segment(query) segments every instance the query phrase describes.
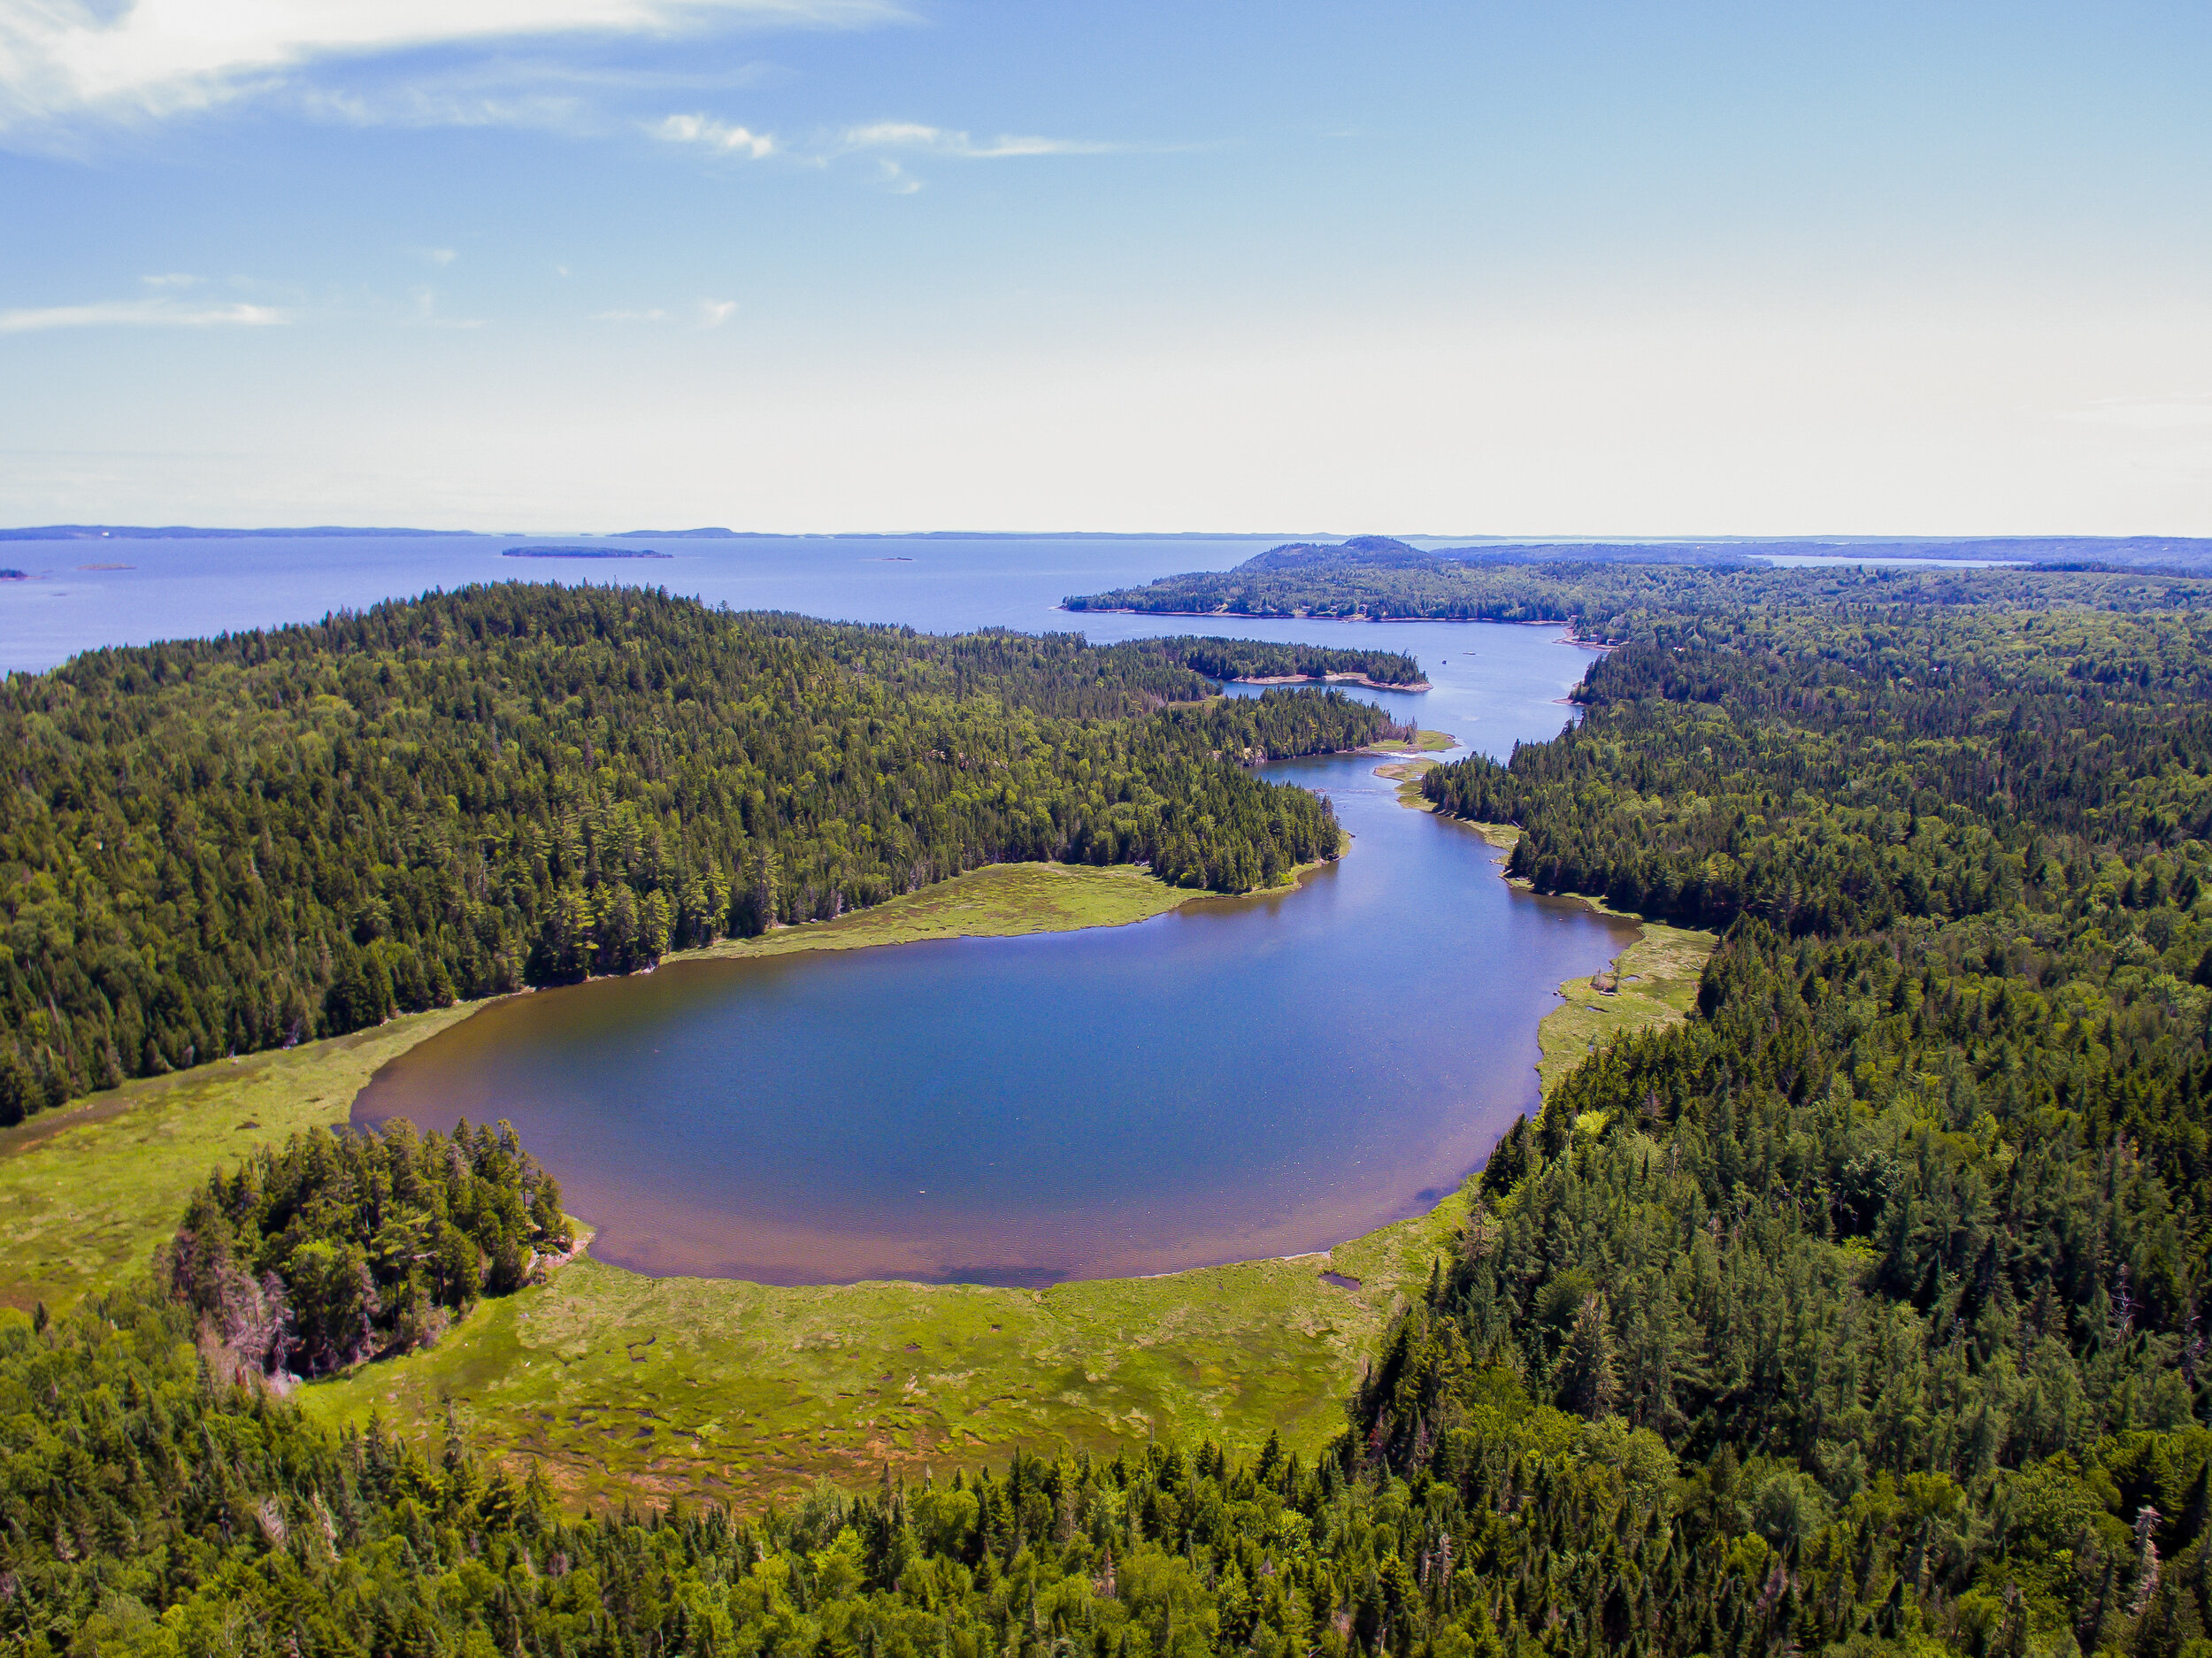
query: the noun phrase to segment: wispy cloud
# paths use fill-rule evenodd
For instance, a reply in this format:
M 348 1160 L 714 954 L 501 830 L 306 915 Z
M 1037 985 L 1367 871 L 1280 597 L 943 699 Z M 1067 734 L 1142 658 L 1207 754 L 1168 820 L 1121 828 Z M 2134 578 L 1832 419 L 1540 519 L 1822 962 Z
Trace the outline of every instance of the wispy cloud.
M 2212 426 L 2212 392 L 2193 392 L 2146 399 L 2107 399 L 2066 413 L 2065 418 L 2084 423 L 2122 426 L 2139 430 L 2173 430 Z
M 678 320 L 678 315 L 662 307 L 637 309 L 617 309 L 594 313 L 590 320 L 623 325 L 660 325 Z M 736 301 L 703 298 L 696 302 L 695 319 L 700 328 L 716 328 L 727 321 L 739 309 Z
M 99 302 L 82 304 L 0 311 L 0 334 L 67 328 L 112 326 L 169 326 L 195 327 L 280 326 L 292 320 L 288 313 L 274 308 L 241 303 L 218 305 L 185 306 L 163 297 Z
M 204 279 L 195 274 L 185 272 L 167 272 L 144 275 L 141 280 L 148 287 L 158 289 L 167 288 L 182 289 L 198 285 Z
M 905 150 L 963 159 L 990 159 L 1111 153 L 1124 147 L 1110 142 L 1008 134 L 979 141 L 966 132 L 903 121 L 882 121 L 850 127 L 842 135 L 841 148 L 847 150 Z
M 89 113 L 131 119 L 158 119 L 287 88 L 297 75 L 319 62 L 439 47 L 490 47 L 514 42 L 585 35 L 664 36 L 718 26 L 852 27 L 903 15 L 890 0 L 135 0 L 119 6 L 99 0 L 9 0 L 0 6 L 0 130 Z
M 698 146 L 718 153 L 746 156 L 757 160 L 774 152 L 778 145 L 772 134 L 754 132 L 745 127 L 726 123 L 702 114 L 672 114 L 649 130 L 664 142 Z

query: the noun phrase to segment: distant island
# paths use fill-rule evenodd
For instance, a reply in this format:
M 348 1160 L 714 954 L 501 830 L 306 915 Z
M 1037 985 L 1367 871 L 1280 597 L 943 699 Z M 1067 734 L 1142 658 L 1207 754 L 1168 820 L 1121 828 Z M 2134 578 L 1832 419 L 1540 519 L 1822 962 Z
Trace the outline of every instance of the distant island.
M 1728 548 L 1694 543 L 1534 543 L 1425 549 L 1387 536 L 1361 536 L 1340 543 L 1292 542 L 1268 549 L 1227 571 L 1202 571 L 1162 577 L 1143 586 L 1064 598 L 1066 610 L 1230 618 L 1303 618 L 1360 620 L 1567 623 L 1576 639 L 1596 641 L 1651 607 L 1706 610 L 1773 602 L 1788 594 L 1862 592 L 1887 603 L 1952 603 L 1963 571 L 1947 567 L 1963 562 L 2001 566 L 1981 573 L 2037 581 L 2066 575 L 2185 582 L 2212 573 L 2212 542 L 2176 540 L 2092 542 L 2085 538 L 1943 542 L 1740 542 Z M 1771 561 L 1803 557 L 1831 560 L 1807 572 Z
M 675 556 L 655 550 L 617 548 L 545 547 L 541 548 L 511 548 L 504 550 L 503 557 L 515 558 L 611 559 L 671 559 Z

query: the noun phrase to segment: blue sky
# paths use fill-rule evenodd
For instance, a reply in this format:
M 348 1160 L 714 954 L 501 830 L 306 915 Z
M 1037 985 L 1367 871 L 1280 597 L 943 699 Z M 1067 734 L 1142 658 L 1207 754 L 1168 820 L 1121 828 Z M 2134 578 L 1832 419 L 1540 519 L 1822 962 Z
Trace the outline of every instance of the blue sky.
M 387 522 L 549 531 L 713 522 L 750 528 L 1389 529 L 1403 533 L 2212 532 L 2212 7 L 2174 5 L 986 5 L 915 0 L 0 0 L 0 521 Z

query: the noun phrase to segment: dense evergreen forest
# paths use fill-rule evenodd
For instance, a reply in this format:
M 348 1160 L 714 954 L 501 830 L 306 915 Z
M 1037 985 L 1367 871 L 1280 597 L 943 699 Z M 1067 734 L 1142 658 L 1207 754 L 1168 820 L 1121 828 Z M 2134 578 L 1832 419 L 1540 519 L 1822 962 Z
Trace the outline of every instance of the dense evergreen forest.
M 334 1135 L 321 1129 L 259 1151 L 232 1175 L 214 1174 L 193 1200 L 164 1265 L 167 1280 L 229 1362 L 266 1375 L 319 1376 L 366 1358 L 428 1345 L 484 1293 L 506 1293 L 534 1279 L 544 1257 L 565 1255 L 573 1240 L 557 1182 L 525 1153 L 507 1123 L 492 1131 L 460 1125 L 450 1140 L 434 1132 L 421 1136 L 403 1118 L 383 1131 Z
M 1381 687 L 1425 685 L 1417 661 L 1403 653 L 1320 647 L 1304 644 L 1179 637 L 1136 642 L 1128 648 L 1162 655 L 1177 664 L 1218 680 L 1259 680 L 1282 679 L 1324 679 L 1331 676 L 1357 678 Z
M 948 636 L 724 611 L 639 589 L 499 584 L 218 640 L 95 652 L 0 688 L 0 758 L 12 781 L 0 809 L 0 1123 L 119 1079 L 375 1024 L 394 1011 L 649 963 L 666 951 L 871 905 L 986 863 L 1043 859 L 1147 864 L 1170 883 L 1229 893 L 1279 883 L 1294 866 L 1336 856 L 1340 833 L 1325 802 L 1243 769 L 1261 759 L 1353 748 L 1398 729 L 1373 707 L 1334 693 L 1290 691 L 1217 701 L 1202 669 L 1289 661 L 1321 672 L 1418 674 L 1406 657 L 1187 639 L 1093 649 L 1073 634 Z
M 2212 1170 L 2212 624 L 2189 584 L 2099 573 L 1789 577 L 1677 570 L 1617 610 L 1594 574 L 1586 610 L 1624 644 L 1592 666 L 1580 723 L 1552 741 L 1436 769 L 1425 784 L 1439 810 L 1520 827 L 1510 867 L 1533 882 L 1723 929 L 1691 1020 L 1596 1050 L 1491 1155 L 1465 1232 L 1394 1325 L 1348 1405 L 1348 1429 L 1317 1462 L 1161 1446 L 1108 1461 L 1018 1459 L 1002 1474 L 808 1500 L 789 1512 L 565 1515 L 534 1477 L 478 1465 L 457 1439 L 435 1460 L 380 1432 L 339 1439 L 199 1359 L 211 1304 L 152 1283 L 49 1321 L 0 1323 L 0 1637 L 37 1652 L 809 1654 L 809 1658 L 1487 1658 L 1512 1654 L 1872 1658 L 2208 1658 L 2212 1638 L 2212 1375 L 2203 1332 Z M 443 1152 L 303 1141 L 212 1183 L 188 1217 L 179 1259 L 222 1217 L 232 1259 L 277 1271 L 319 1240 L 360 1241 L 381 1168 L 468 1167 L 524 1207 L 484 1237 L 523 1239 L 541 1180 L 512 1144 L 474 1130 Z M 495 1250 L 473 1243 L 477 1287 L 495 1289 Z
M 1356 1401 L 1362 1425 L 1310 1465 L 1269 1447 L 1236 1465 L 1213 1447 L 1156 1447 L 1108 1461 L 1017 1458 L 1007 1470 L 849 1498 L 818 1490 L 793 1509 L 742 1519 L 715 1508 L 566 1515 L 537 1472 L 483 1466 L 453 1434 L 436 1460 L 381 1431 L 333 1437 L 262 1388 L 218 1381 L 195 1355 L 190 1309 L 145 1287 L 90 1303 L 38 1329 L 0 1323 L 0 1640 L 29 1654 L 867 1654 L 871 1658 L 1169 1658 L 1657 1654 L 2200 1653 L 2207 1618 L 2207 1432 L 2125 1428 L 2021 1468 L 1973 1477 L 1880 1467 L 1839 1492 L 1779 1450 L 1685 1456 L 1618 1407 L 1585 1416 L 1530 1396 L 1550 1385 L 1471 1354 L 1441 1278 Z
M 1788 606 L 1945 606 L 2187 608 L 2212 603 L 2212 580 L 2124 571 L 1968 571 L 1925 566 L 1783 570 L 1726 560 L 1710 568 L 1666 562 L 1475 561 L 1372 540 L 1350 548 L 1294 544 L 1256 556 L 1231 571 L 1194 572 L 1162 579 L 1145 587 L 1067 598 L 1068 610 L 1205 615 L 1566 624 L 1576 636 L 1599 642 L 1647 637 L 1655 629 L 1705 626 L 1724 632 Z

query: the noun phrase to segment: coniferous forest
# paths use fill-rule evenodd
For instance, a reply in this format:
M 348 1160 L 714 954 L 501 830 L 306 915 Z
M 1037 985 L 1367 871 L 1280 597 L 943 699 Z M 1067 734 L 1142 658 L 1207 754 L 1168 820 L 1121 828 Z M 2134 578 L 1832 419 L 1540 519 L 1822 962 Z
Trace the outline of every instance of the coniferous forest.
M 1320 1458 L 1164 1444 L 837 1494 L 753 1516 L 649 1506 L 578 1519 L 527 1471 L 480 1464 L 457 1434 L 436 1456 L 379 1431 L 333 1436 L 250 1380 L 254 1313 L 299 1333 L 307 1367 L 405 1346 L 415 1318 L 511 1287 L 563 1244 L 556 1189 L 504 1135 L 300 1141 L 215 1178 L 183 1218 L 160 1278 L 51 1319 L 0 1324 L 0 1636 L 27 1652 L 809 1654 L 820 1658 L 1490 1658 L 1490 1654 L 2204 1658 L 2212 1649 L 2212 1398 L 2205 1341 L 2212 1017 L 2212 637 L 2194 587 L 2134 574 L 1806 576 L 1643 569 L 1635 606 L 1607 610 L 1578 723 L 1554 741 L 1432 771 L 1423 787 L 1439 810 L 1518 828 L 1510 870 L 1532 884 L 1722 931 L 1690 1020 L 1598 1048 L 1490 1156 L 1465 1231 L 1398 1316 Z M 1134 714 L 1186 668 L 1029 640 L 941 641 L 747 618 L 788 684 L 864 699 L 870 683 L 991 685 L 1001 720 L 957 752 L 1006 756 L 1055 719 L 1096 775 L 1243 777 L 1216 754 L 1349 733 L 1312 693 L 1225 718 L 1211 702 Z M 580 706 L 527 729 L 587 738 L 649 779 L 635 740 Z M 398 645 L 376 645 L 354 690 L 430 673 Z M 409 726 L 348 701 L 393 746 Z
M 1353 748 L 1395 728 L 1372 707 L 1333 693 L 1290 691 L 1217 701 L 1202 668 L 1417 674 L 1403 656 L 1181 640 L 1094 649 L 1072 635 L 947 637 L 714 610 L 655 592 L 503 583 L 221 640 L 94 652 L 0 688 L 0 753 L 12 783 L 0 817 L 0 1124 L 119 1080 L 374 1025 L 395 1011 L 650 964 L 664 952 L 874 904 L 987 863 L 1046 859 L 1147 865 L 1171 884 L 1229 893 L 1268 886 L 1338 849 L 1339 828 L 1317 796 L 1249 775 L 1258 760 Z

